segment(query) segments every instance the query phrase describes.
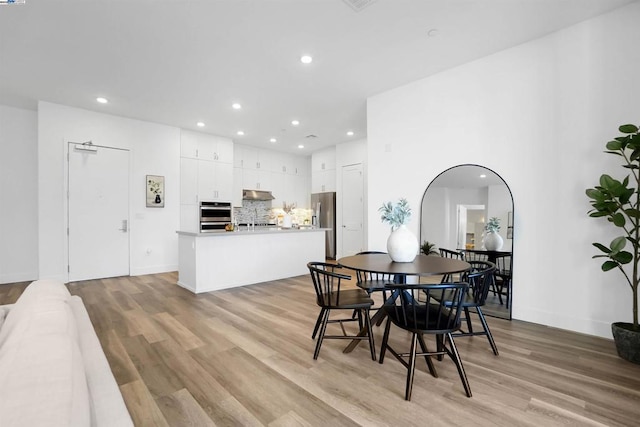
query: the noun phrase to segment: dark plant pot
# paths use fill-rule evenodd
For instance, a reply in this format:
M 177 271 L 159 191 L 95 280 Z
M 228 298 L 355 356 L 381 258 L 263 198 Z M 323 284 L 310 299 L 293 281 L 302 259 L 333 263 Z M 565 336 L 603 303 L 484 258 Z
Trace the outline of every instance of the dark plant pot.
M 632 323 L 617 322 L 612 324 L 612 331 L 618 354 L 622 358 L 636 364 L 640 364 L 640 330 L 634 330 Z

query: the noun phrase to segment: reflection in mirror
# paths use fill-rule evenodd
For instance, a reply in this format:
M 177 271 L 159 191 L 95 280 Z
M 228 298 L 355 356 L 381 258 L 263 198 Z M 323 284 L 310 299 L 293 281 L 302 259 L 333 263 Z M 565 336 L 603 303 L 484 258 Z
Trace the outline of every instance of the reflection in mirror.
M 436 247 L 464 253 L 466 259 L 480 259 L 495 262 L 500 270 L 496 276 L 496 286 L 490 290 L 483 310 L 486 315 L 511 319 L 511 300 L 512 278 L 513 216 L 514 207 L 511 191 L 503 179 L 490 169 L 476 165 L 461 165 L 450 168 L 439 175 L 429 184 L 424 194 L 421 207 L 420 230 L 420 242 L 432 242 Z M 502 241 L 501 247 L 493 249 L 486 239 L 488 249 L 485 245 L 486 232 L 485 227 L 490 218 L 498 218 L 500 227 L 497 233 Z

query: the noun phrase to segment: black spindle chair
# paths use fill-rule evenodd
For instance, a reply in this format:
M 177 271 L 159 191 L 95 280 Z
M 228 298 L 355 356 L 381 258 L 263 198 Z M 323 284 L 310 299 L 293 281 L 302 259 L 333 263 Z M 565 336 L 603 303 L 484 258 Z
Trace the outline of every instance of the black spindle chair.
M 453 334 L 456 336 L 475 336 L 482 335 L 486 336 L 495 356 L 499 355 L 498 350 L 483 312 L 482 307 L 485 303 L 489 290 L 494 284 L 494 273 L 496 268 L 495 264 L 485 261 L 470 261 L 471 268 L 463 276 L 463 280 L 468 283 L 469 287 L 463 298 L 462 305 L 464 316 L 462 319 L 466 325 L 466 331 L 461 329 Z M 471 318 L 471 308 L 475 311 L 483 327 L 482 331 L 473 330 Z
M 368 340 L 370 348 L 372 360 L 376 360 L 373 333 L 372 335 L 369 313 L 373 301 L 365 291 L 359 288 L 347 289 L 341 289 L 343 280 L 351 280 L 350 276 L 335 272 L 336 265 L 322 262 L 309 262 L 307 266 L 310 272 L 316 294 L 316 303 L 321 309 L 314 328 L 312 338 L 318 336 L 313 359 L 317 359 L 324 339 L 351 339 Z M 357 314 L 355 319 L 351 317 L 336 319 L 330 319 L 331 310 L 355 310 Z M 359 326 L 359 330 L 364 330 L 366 334 L 347 335 L 343 323 L 357 321 Z M 340 323 L 343 335 L 325 335 L 328 323 Z
M 452 333 L 460 328 L 460 313 L 462 301 L 467 289 L 467 283 L 446 283 L 442 284 L 399 284 L 389 285 L 388 290 L 400 290 L 400 296 L 394 305 L 385 305 L 383 308 L 388 316 L 385 328 L 379 363 L 382 364 L 387 350 L 393 354 L 407 369 L 405 399 L 410 401 L 412 391 L 416 360 L 416 356 L 424 356 L 429 370 L 434 377 L 438 376 L 431 357 L 448 355 L 455 364 L 464 387 L 467 398 L 472 396 L 470 388 L 460 356 L 455 345 Z M 397 327 L 412 333 L 409 353 L 399 353 L 389 345 L 389 335 L 392 322 Z M 424 335 L 434 335 L 436 339 L 436 351 L 430 351 L 425 343 Z M 426 302 L 421 304 L 418 300 L 419 295 L 426 295 Z
M 453 259 L 464 260 L 464 255 L 461 251 L 456 251 L 444 248 L 438 248 L 441 257 L 446 258 Z M 452 274 L 444 274 L 441 281 L 443 283 L 452 282 L 453 278 Z

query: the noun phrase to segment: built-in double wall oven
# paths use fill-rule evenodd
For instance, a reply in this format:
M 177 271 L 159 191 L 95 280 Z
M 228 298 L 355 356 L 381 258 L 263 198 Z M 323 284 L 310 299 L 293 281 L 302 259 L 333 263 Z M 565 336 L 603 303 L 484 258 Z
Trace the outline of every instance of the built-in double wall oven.
M 200 231 L 203 232 L 224 231 L 226 225 L 232 223 L 232 204 L 229 202 L 207 201 L 202 201 L 200 204 L 199 220 L 200 224 Z

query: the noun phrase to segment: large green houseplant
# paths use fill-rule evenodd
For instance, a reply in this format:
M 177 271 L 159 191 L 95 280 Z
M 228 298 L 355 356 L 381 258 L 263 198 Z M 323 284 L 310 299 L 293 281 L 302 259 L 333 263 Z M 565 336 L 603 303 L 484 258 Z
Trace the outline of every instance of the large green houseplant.
M 619 127 L 619 131 L 623 134 L 606 143 L 606 153 L 621 157 L 623 169 L 629 174 L 620 181 L 607 174 L 600 175 L 599 185 L 586 190 L 592 208 L 588 215 L 595 218 L 605 218 L 616 227 L 622 235 L 613 239 L 609 245 L 594 243 L 592 244 L 602 252 L 592 258 L 603 258 L 602 271 L 618 270 L 622 273 L 631 289 L 632 293 L 633 323 L 617 322 L 611 325 L 619 356 L 636 363 L 640 363 L 640 328 L 638 320 L 638 285 L 640 281 L 640 141 L 639 128 L 635 125 L 627 124 Z M 628 244 L 632 247 L 626 250 Z

